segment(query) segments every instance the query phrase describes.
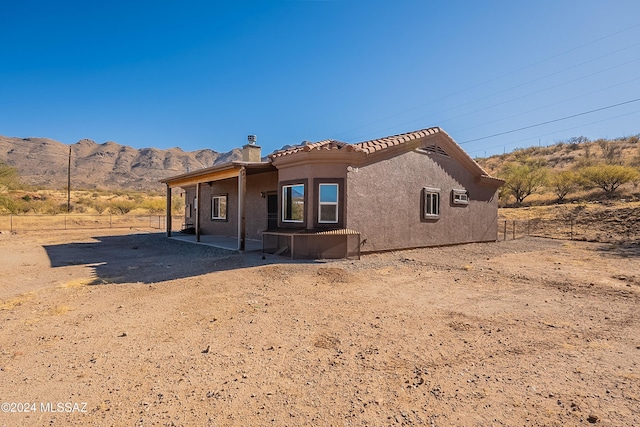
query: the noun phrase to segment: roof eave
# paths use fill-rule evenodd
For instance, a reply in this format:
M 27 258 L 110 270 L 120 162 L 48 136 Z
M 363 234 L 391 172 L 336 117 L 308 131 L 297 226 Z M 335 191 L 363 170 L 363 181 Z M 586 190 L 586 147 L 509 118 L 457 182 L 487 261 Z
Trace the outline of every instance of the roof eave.
M 359 162 L 367 155 L 363 152 L 354 150 L 336 149 L 326 150 L 320 150 L 300 151 L 277 157 L 271 159 L 272 164 L 278 168 L 285 166 L 289 167 L 292 166 L 303 165 L 318 163 L 340 163 Z
M 257 170 L 255 169 L 276 170 L 270 162 L 255 162 L 233 161 L 222 164 L 212 166 L 207 168 L 199 169 L 195 171 L 177 175 L 167 178 L 159 180 L 159 182 L 172 186 L 172 183 L 176 183 L 197 180 L 201 177 L 203 178 L 203 183 L 209 181 L 216 173 L 220 173 L 236 169 L 238 170 L 242 167 Z

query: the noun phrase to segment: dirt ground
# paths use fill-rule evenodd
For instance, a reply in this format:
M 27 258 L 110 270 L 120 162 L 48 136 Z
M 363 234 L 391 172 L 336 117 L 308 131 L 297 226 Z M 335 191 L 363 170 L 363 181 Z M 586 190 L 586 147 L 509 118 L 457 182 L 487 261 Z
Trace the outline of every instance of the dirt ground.
M 366 255 L 360 261 L 298 262 L 259 253 L 238 254 L 167 239 L 162 235 L 141 231 L 126 236 L 83 231 L 52 234 L 0 234 L 0 426 L 119 426 L 123 425 L 160 426 L 559 426 L 586 425 L 629 426 L 640 424 L 640 247 L 529 238 L 507 241 Z

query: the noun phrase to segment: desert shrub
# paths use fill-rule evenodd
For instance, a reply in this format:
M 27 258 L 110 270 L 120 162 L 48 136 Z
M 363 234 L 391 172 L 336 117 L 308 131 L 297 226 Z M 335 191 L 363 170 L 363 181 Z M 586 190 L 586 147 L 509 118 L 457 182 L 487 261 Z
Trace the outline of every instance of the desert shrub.
M 20 187 L 20 182 L 18 173 L 17 169 L 1 161 L 0 162 L 0 192 L 16 189 Z
M 151 214 L 163 214 L 166 210 L 166 201 L 162 199 L 153 198 L 155 199 L 149 199 L 145 200 L 141 203 L 141 207 L 147 210 Z
M 90 207 L 94 209 L 98 214 L 102 214 L 104 212 L 109 208 L 110 204 L 102 200 L 93 200 L 91 203 Z
M 570 170 L 568 171 L 561 171 L 550 174 L 548 181 L 548 185 L 554 192 L 557 197 L 559 202 L 565 201 L 566 196 L 575 191 L 579 187 L 578 178 L 575 172 Z
M 513 162 L 506 164 L 499 177 L 505 180 L 505 184 L 502 188 L 501 197 L 507 197 L 510 193 L 516 200 L 516 205 L 520 205 L 525 198 L 537 191 L 546 183 L 548 172 L 543 160 L 539 159 L 528 159 L 522 163 Z
M 622 145 L 619 141 L 615 141 L 600 139 L 596 141 L 601 148 L 603 157 L 606 163 L 610 165 L 618 165 L 622 163 Z
M 171 207 L 172 211 L 172 215 L 180 215 L 184 214 L 184 199 L 178 194 L 172 196 L 172 203 Z
M 572 137 L 567 140 L 568 143 L 574 145 L 580 144 L 582 143 L 586 143 L 590 141 L 589 138 L 588 138 L 584 136 L 578 136 L 576 137 Z
M 620 186 L 628 182 L 631 182 L 638 178 L 638 171 L 631 167 L 618 165 L 604 164 L 606 165 L 590 166 L 582 168 L 578 171 L 579 180 L 585 189 L 598 188 L 602 189 L 607 196 L 611 196 Z
M 128 200 L 112 200 L 109 205 L 110 211 L 117 214 L 127 214 L 136 207 L 136 203 L 132 201 Z
M 59 214 L 67 212 L 67 203 L 57 203 L 50 201 L 46 201 L 48 202 L 41 203 L 38 209 L 38 213 L 40 213 L 52 215 Z
M 14 214 L 18 213 L 18 208 L 15 200 L 11 197 L 6 195 L 0 194 L 0 213 L 9 214 Z

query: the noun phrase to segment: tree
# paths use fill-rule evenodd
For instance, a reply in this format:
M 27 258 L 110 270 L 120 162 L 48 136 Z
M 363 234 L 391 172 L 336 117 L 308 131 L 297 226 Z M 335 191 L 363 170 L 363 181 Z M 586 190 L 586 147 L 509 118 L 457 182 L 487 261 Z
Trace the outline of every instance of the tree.
M 521 163 L 514 162 L 506 164 L 502 172 L 499 176 L 505 180 L 505 191 L 509 192 L 516 198 L 516 205 L 520 205 L 524 199 L 536 191 L 546 183 L 548 172 L 543 160 L 535 159 L 528 159 Z
M 1 161 L 0 162 L 0 191 L 12 190 L 19 187 L 19 176 L 17 170 L 13 167 Z
M 133 201 L 127 200 L 112 200 L 110 203 L 110 208 L 116 213 L 123 214 L 127 214 L 137 206 Z
M 141 203 L 141 207 L 145 208 L 150 214 L 161 214 L 165 213 L 166 209 L 166 201 L 162 199 L 155 198 L 153 199 L 149 199 L 145 200 Z
M 606 164 L 612 165 L 617 164 L 621 164 L 622 160 L 622 146 L 619 141 L 614 141 L 601 139 L 597 141 L 602 151 L 603 158 L 605 159 Z
M 586 188 L 591 188 L 596 187 L 602 189 L 607 196 L 611 196 L 621 185 L 632 181 L 638 177 L 638 171 L 631 167 L 625 166 L 604 164 L 606 165 L 591 166 L 585 167 L 579 170 L 579 176 Z
M 576 190 L 578 186 L 578 178 L 575 172 L 571 171 L 561 171 L 553 174 L 549 177 L 548 184 L 553 190 L 558 198 L 558 202 L 562 202 L 568 194 Z

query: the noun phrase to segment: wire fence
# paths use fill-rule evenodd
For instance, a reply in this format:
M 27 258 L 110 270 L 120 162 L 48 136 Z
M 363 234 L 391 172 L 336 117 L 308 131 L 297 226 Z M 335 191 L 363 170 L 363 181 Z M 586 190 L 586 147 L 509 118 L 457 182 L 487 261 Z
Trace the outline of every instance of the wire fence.
M 525 220 L 500 220 L 498 226 L 498 240 L 511 240 L 527 236 L 608 243 L 640 242 L 640 221 L 628 221 L 622 218 L 606 216 L 599 219 L 589 218 L 576 218 L 542 219 L 538 218 Z
M 598 216 L 545 219 L 537 218 L 522 220 L 498 220 L 498 240 L 511 240 L 529 236 L 559 239 L 588 241 L 608 243 L 640 242 L 640 222 L 637 218 L 611 214 Z M 67 214 L 49 215 L 21 214 L 19 215 L 0 215 L 0 231 L 18 232 L 23 231 L 44 231 L 94 229 L 140 229 L 156 229 L 160 231 L 166 231 L 166 215 L 111 215 Z M 183 216 L 173 216 L 172 221 L 172 231 L 178 231 L 182 228 Z
M 45 215 L 27 214 L 14 215 L 0 215 L 0 231 L 18 232 L 23 231 L 49 231 L 64 230 L 124 228 L 134 229 L 138 228 L 166 230 L 166 215 L 109 215 L 71 214 Z M 183 217 L 172 217 L 172 230 L 179 230 Z

